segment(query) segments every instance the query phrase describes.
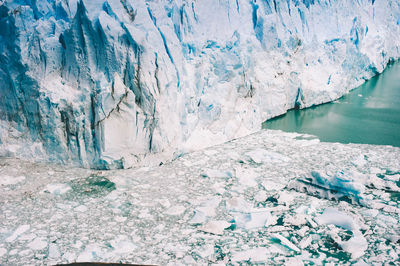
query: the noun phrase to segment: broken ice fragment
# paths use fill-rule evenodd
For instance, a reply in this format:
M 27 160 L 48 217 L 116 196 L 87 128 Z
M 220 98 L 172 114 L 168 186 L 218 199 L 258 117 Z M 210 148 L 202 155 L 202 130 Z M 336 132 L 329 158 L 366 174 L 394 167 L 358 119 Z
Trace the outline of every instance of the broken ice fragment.
M 295 246 L 294 244 L 284 237 L 278 234 L 273 234 L 272 236 L 274 240 L 279 240 L 278 242 L 282 245 L 296 252 L 300 252 L 300 249 Z
M 224 230 L 230 227 L 231 225 L 232 224 L 225 221 L 218 220 L 216 221 L 211 221 L 206 224 L 205 225 L 198 228 L 198 230 L 209 233 L 217 235 L 222 235 Z

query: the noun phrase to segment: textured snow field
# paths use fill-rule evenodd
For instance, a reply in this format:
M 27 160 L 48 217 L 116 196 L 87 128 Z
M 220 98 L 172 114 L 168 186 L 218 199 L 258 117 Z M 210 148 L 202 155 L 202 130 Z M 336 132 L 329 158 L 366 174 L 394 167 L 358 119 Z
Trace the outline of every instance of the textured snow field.
M 239 264 L 243 263 L 292 265 L 332 263 L 337 264 L 399 262 L 400 246 L 399 241 L 400 149 L 396 147 L 331 143 L 323 143 L 311 136 L 267 130 L 217 146 L 182 156 L 174 161 L 157 167 L 109 171 L 97 171 L 36 164 L 14 159 L 0 159 L 0 265 L 46 265 L 79 261 L 124 262 L 165 265 Z

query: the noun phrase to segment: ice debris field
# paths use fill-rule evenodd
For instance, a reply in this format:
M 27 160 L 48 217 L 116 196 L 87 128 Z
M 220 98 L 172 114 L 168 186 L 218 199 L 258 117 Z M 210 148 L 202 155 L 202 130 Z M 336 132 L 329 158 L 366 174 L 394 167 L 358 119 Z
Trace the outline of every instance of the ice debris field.
M 13 159 L 0 159 L 0 265 L 47 265 L 72 262 L 116 262 L 165 265 L 250 264 L 320 265 L 325 263 L 362 265 L 386 262 L 398 263 L 400 251 L 399 206 L 400 186 L 400 149 L 395 147 L 353 144 L 323 143 L 313 136 L 265 130 L 243 138 L 185 155 L 161 166 L 122 170 L 102 171 L 37 164 Z

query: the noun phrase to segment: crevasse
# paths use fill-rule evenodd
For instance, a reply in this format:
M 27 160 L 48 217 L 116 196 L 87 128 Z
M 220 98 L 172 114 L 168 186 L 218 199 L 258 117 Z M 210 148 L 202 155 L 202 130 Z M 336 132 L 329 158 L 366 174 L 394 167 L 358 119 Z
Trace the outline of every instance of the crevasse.
M 400 2 L 395 0 L 379 1 L 368 0 L 318 1 L 309 0 L 241 1 L 184 0 L 180 1 L 110 0 L 2 0 L 0 5 L 0 154 L 102 169 L 131 167 L 140 163 L 155 163 L 178 156 L 184 152 L 219 143 L 258 131 L 265 120 L 284 113 L 294 107 L 306 107 L 334 100 L 384 69 L 389 61 L 400 57 Z

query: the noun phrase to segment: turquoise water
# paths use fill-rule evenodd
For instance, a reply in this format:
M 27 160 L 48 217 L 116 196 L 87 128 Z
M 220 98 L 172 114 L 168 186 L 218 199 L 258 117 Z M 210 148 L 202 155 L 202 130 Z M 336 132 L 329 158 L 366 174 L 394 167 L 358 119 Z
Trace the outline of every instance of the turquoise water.
M 348 143 L 359 143 L 400 146 L 400 61 L 390 64 L 384 72 L 374 77 L 335 102 L 321 105 L 301 110 L 290 110 L 284 115 L 267 121 L 263 123 L 263 128 L 273 129 L 277 129 L 289 132 L 307 133 L 318 136 L 321 141 Z

